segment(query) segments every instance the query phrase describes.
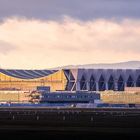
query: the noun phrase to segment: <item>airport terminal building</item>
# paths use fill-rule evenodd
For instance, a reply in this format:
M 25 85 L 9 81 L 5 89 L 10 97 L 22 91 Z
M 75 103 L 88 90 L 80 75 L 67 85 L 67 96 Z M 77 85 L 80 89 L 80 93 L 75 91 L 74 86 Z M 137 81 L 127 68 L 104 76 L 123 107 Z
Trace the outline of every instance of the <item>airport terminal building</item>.
M 65 90 L 65 86 L 67 81 L 66 78 L 65 74 L 64 74 L 63 70 L 57 71 L 59 70 L 19 70 L 11 69 L 13 70 L 0 69 L 0 90 L 15 90 L 30 91 L 34 90 L 38 87 L 36 86 L 49 86 L 51 90 L 52 91 L 61 90 Z
M 125 87 L 140 87 L 140 69 L 73 69 L 53 70 L 20 70 L 0 69 L 0 90 L 32 90 L 36 89 L 37 86 L 49 86 L 52 92 L 53 91 L 58 91 L 60 90 L 73 91 L 79 90 L 96 91 L 112 90 L 119 91 L 124 91 Z
M 97 91 L 112 90 L 119 91 L 123 91 L 125 87 L 140 87 L 140 69 L 72 69 L 68 70 L 64 70 L 66 76 L 68 81 L 67 84 L 66 90 L 80 90 Z

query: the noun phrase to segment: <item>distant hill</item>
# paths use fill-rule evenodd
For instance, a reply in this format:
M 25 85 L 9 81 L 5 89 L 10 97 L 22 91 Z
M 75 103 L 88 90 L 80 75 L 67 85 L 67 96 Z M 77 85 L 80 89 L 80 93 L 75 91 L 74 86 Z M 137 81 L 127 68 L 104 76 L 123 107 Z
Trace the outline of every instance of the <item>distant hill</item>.
M 60 67 L 52 68 L 55 69 L 71 69 L 78 68 L 93 69 L 140 69 L 140 61 L 130 61 L 126 62 L 114 63 L 104 63 L 92 64 L 78 65 L 71 65 Z

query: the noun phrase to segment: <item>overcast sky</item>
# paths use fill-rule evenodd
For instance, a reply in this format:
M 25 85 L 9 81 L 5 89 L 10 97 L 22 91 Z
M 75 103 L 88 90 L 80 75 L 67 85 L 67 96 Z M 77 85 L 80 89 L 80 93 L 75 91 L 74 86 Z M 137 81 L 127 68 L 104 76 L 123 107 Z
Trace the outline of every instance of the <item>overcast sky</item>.
M 106 63 L 119 62 L 133 60 L 140 60 L 140 0 L 0 0 L 0 67 L 5 68 L 16 68 L 41 69 L 54 67 L 67 65 L 97 63 Z

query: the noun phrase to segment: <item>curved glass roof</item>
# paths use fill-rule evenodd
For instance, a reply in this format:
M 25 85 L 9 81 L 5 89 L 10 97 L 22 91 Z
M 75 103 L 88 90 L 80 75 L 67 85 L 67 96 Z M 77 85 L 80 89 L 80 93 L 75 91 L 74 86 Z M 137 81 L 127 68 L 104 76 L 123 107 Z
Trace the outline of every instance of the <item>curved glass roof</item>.
M 9 69 L 0 69 L 0 73 L 7 74 L 5 75 L 11 76 L 16 78 L 27 79 L 31 79 L 40 78 L 46 76 L 47 76 L 56 72 L 58 71 L 56 70 L 19 70 L 13 69 L 15 70 Z

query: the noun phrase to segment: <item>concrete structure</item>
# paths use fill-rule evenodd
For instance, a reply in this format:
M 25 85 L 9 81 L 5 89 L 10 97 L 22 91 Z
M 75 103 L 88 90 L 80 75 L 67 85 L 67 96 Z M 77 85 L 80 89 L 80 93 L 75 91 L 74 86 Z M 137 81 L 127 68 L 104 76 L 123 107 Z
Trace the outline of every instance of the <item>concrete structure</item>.
M 140 87 L 140 69 L 126 69 L 128 70 L 122 69 L 74 69 L 54 70 L 8 70 L 0 69 L 0 90 L 32 90 L 36 89 L 37 86 L 50 86 L 51 91 L 62 90 L 73 91 L 78 90 L 99 91 L 109 90 L 122 91 L 127 87 Z
M 0 69 L 0 90 L 21 90 L 25 91 L 25 90 L 29 91 L 31 90 L 35 90 L 37 86 L 50 86 L 51 90 L 52 91 L 61 90 L 65 90 L 65 86 L 67 82 L 66 78 L 63 71 L 61 69 L 60 71 L 54 70 L 12 70 Z
M 30 95 L 29 97 L 30 93 L 31 92 L 23 91 L 14 91 L 8 90 L 10 91 L 0 91 L 0 103 L 22 103 L 20 102 L 24 103 L 28 103 L 31 99 Z
M 70 91 L 77 90 L 81 90 L 96 91 L 113 90 L 118 91 L 122 91 L 126 88 L 124 87 L 140 87 L 140 69 L 102 69 L 69 69 L 64 71 L 68 81 L 66 86 L 66 90 L 72 90 Z

